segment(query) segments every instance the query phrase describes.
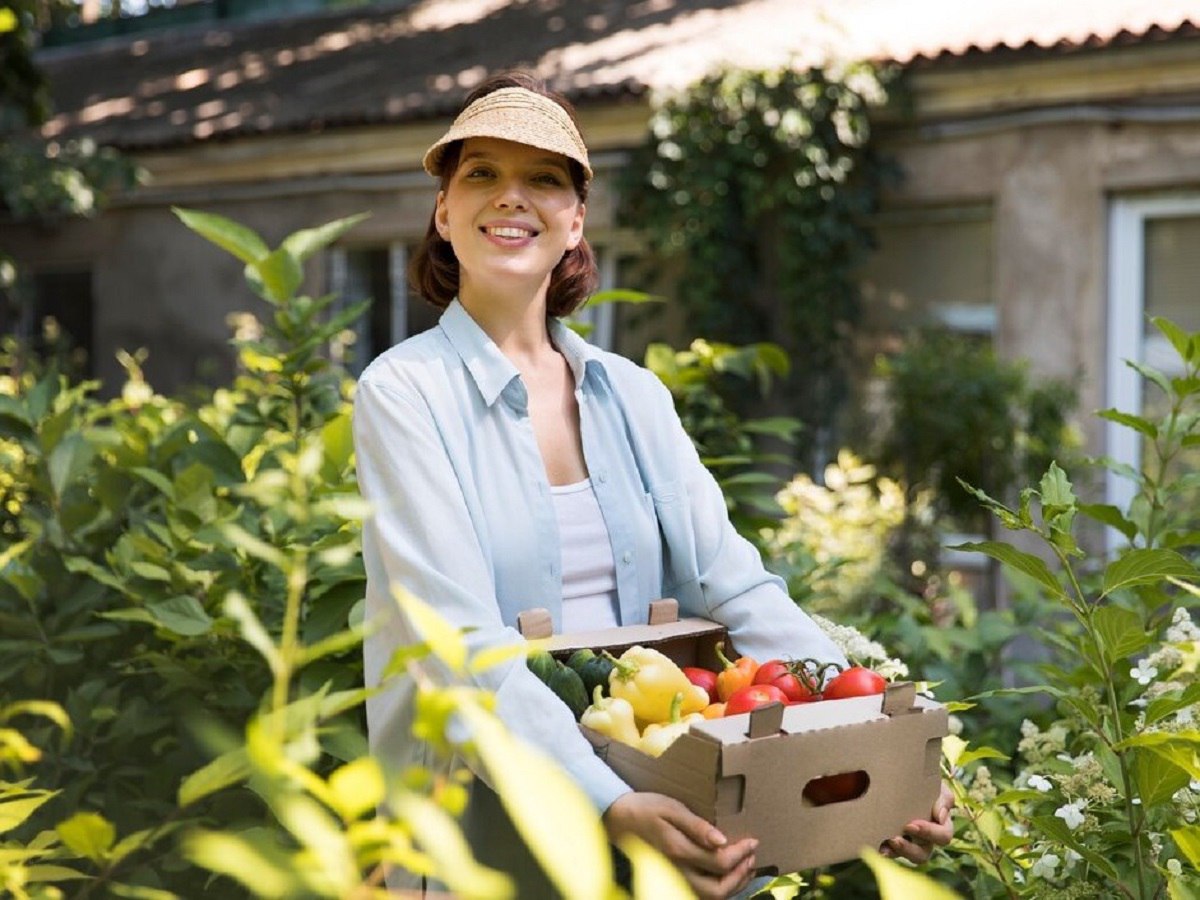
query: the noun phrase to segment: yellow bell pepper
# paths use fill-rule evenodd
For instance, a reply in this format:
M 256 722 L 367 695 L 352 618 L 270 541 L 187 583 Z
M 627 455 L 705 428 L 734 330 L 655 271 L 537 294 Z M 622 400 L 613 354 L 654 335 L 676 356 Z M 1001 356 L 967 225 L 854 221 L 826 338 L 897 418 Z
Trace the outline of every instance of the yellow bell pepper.
M 693 684 L 673 661 L 657 650 L 636 645 L 627 649 L 619 659 L 606 654 L 615 664 L 609 676 L 610 696 L 626 699 L 633 708 L 637 720 L 645 724 L 670 722 L 672 702 L 677 694 L 682 694 L 681 714 L 685 715 L 702 710 L 709 702 L 708 692 L 702 687 Z
M 684 699 L 682 693 L 677 693 L 672 703 L 670 718 L 667 722 L 648 725 L 642 735 L 638 748 L 641 752 L 654 757 L 660 756 L 675 740 L 689 729 L 692 722 L 703 719 L 702 713 L 696 712 L 681 717 L 680 710 Z
M 634 710 L 626 699 L 612 697 L 604 698 L 602 685 L 597 685 L 594 690 L 594 701 L 584 712 L 580 721 L 582 725 L 620 742 L 636 747 L 640 741 L 640 735 L 635 721 Z

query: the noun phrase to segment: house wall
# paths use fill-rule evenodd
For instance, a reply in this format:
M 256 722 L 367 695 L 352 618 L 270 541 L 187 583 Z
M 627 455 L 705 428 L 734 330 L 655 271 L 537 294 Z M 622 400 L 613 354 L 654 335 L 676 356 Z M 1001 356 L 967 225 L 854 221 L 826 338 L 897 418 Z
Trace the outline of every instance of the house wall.
M 1107 336 L 1108 210 L 1110 198 L 1130 194 L 1200 188 L 1200 109 L 1190 121 L 1158 122 L 1137 121 L 1137 114 L 1104 113 L 1110 121 L 1092 121 L 1067 107 L 1056 120 L 1047 114 L 1032 122 L 1021 116 L 1001 116 L 956 122 L 954 129 L 927 129 L 892 135 L 885 143 L 906 172 L 904 181 L 887 199 L 888 207 L 991 205 L 996 316 L 995 345 L 1004 356 L 1028 358 L 1033 372 L 1047 376 L 1080 376 L 1080 423 L 1086 430 L 1090 450 L 1102 451 L 1102 428 L 1091 413 L 1105 405 L 1106 340 Z

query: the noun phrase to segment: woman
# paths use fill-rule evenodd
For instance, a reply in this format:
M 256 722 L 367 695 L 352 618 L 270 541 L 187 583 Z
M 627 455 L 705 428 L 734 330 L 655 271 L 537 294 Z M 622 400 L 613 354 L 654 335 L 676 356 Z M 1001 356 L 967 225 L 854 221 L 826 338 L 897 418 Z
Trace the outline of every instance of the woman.
M 367 684 L 375 684 L 393 649 L 418 639 L 389 596 L 389 584 L 399 582 L 463 629 L 474 646 L 517 642 L 516 616 L 528 607 L 550 609 L 556 632 L 645 623 L 649 600 L 676 597 L 682 612 L 724 623 L 737 650 L 761 658 L 785 654 L 844 662 L 840 652 L 793 602 L 728 520 L 724 499 L 681 426 L 668 392 L 648 370 L 587 344 L 557 320 L 582 304 L 597 284 L 595 262 L 582 233 L 592 169 L 568 103 L 524 73 L 495 77 L 474 90 L 448 133 L 428 150 L 423 165 L 441 183 L 426 237 L 411 267 L 414 285 L 444 311 L 438 326 L 383 353 L 362 375 L 355 403 L 355 438 L 361 488 L 376 509 L 363 534 L 368 578 L 368 615 L 380 626 L 365 645 Z M 481 685 L 496 692 L 498 714 L 514 732 L 553 756 L 592 798 L 612 839 L 633 831 L 671 858 L 700 897 L 726 897 L 745 888 L 755 867 L 753 838 L 732 842 L 668 796 L 633 791 L 593 753 L 567 709 L 517 660 L 480 675 Z M 480 860 L 515 872 L 521 898 L 553 895 L 486 786 L 477 781 L 464 827 Z M 411 737 L 413 686 L 402 681 L 367 702 L 372 749 L 391 764 L 433 764 L 429 751 Z M 913 823 L 893 851 L 916 861 L 950 838 L 948 793 L 944 792 L 930 822 Z

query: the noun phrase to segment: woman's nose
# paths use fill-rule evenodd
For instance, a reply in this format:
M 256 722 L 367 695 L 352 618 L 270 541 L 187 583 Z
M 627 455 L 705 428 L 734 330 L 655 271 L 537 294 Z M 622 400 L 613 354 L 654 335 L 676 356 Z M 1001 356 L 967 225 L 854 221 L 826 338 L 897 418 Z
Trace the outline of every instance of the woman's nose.
M 500 184 L 496 195 L 495 202 L 498 208 L 513 208 L 526 209 L 528 204 L 521 182 L 516 179 L 507 179 Z

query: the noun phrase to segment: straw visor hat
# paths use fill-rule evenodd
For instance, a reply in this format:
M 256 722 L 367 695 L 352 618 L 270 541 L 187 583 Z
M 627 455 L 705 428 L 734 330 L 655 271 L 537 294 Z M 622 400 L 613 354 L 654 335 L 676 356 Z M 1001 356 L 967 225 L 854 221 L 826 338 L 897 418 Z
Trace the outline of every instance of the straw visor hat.
M 584 142 L 567 112 L 557 103 L 549 98 L 524 88 L 512 87 L 497 90 L 477 99 L 461 112 L 445 135 L 427 150 L 423 159 L 423 167 L 431 175 L 440 177 L 446 145 L 473 137 L 488 137 L 512 141 L 556 153 L 579 162 L 588 180 L 593 176 Z

